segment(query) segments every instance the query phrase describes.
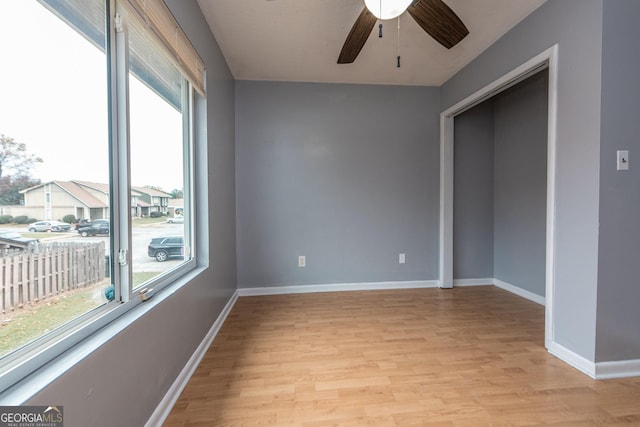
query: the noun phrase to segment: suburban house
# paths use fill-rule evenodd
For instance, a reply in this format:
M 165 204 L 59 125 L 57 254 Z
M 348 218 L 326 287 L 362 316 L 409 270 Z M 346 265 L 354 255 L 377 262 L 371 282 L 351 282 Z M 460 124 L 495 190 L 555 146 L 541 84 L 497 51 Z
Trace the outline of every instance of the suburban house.
M 77 218 L 91 220 L 109 217 L 109 184 L 74 180 L 70 181 L 60 181 L 56 180 L 38 185 L 21 191 L 24 198 L 24 204 L 20 206 L 5 207 L 6 213 L 13 216 L 24 215 L 38 219 L 60 219 L 67 215 L 73 215 Z M 131 216 L 136 218 L 149 216 L 153 212 L 167 213 L 171 195 L 161 190 L 143 187 L 131 187 Z
M 60 220 L 66 215 L 73 215 L 79 219 L 109 218 L 109 194 L 108 185 L 76 181 L 50 181 L 21 191 L 24 202 L 23 206 L 13 208 L 11 213 L 14 217 L 20 215 L 26 215 L 31 218 Z
M 132 217 L 146 217 L 155 211 L 165 215 L 168 213 L 169 203 L 171 195 L 161 190 L 144 187 L 132 187 Z
M 212 23 L 217 0 L 164 0 L 206 65 L 206 95 L 196 99 L 195 185 L 191 193 L 196 234 L 196 270 L 175 279 L 170 291 L 161 291 L 0 395 L 2 404 L 63 405 L 72 426 L 160 425 L 237 301 L 246 296 L 333 291 L 494 285 L 545 306 L 545 350 L 590 380 L 640 376 L 640 169 L 633 160 L 636 147 L 640 150 L 640 58 L 636 41 L 640 2 L 633 0 L 547 0 L 439 85 L 373 84 L 369 81 L 348 81 L 352 68 L 339 68 L 334 75 L 301 81 L 264 77 L 245 77 L 243 67 L 231 68 L 234 53 L 221 48 L 227 42 Z M 105 216 L 107 189 L 86 183 L 54 181 L 25 191 L 25 204 L 57 217 L 66 209 L 82 217 Z M 172 202 L 159 191 L 136 188 L 136 214 L 168 209 Z M 281 72 L 303 67 L 315 54 L 279 57 Z M 274 1 L 264 7 L 302 8 L 308 2 Z M 242 27 L 252 44 L 272 36 Z M 348 4 L 360 12 L 361 2 L 336 1 L 339 16 Z M 347 33 L 353 21 L 349 18 L 341 30 Z M 292 28 L 303 33 L 310 22 Z M 216 389 L 215 379 L 202 390 Z M 254 4 L 230 0 L 219 4 Z M 264 406 L 277 405 L 277 399 L 265 401 Z M 217 16 L 236 25 L 232 16 Z M 240 12 L 251 16 L 249 5 Z M 248 383 L 260 378 L 238 378 Z

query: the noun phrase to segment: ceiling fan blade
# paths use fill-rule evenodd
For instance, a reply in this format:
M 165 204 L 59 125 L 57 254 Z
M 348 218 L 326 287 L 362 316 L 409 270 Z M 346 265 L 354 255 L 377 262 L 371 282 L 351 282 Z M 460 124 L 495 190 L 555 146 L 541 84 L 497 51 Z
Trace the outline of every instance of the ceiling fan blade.
M 365 7 L 356 20 L 347 37 L 340 53 L 337 63 L 340 64 L 353 63 L 360 52 L 375 25 L 377 18 L 372 14 Z
M 420 26 L 431 36 L 442 45 L 449 49 L 453 47 L 468 35 L 469 31 L 459 17 L 441 0 L 418 0 L 408 7 L 407 11 Z

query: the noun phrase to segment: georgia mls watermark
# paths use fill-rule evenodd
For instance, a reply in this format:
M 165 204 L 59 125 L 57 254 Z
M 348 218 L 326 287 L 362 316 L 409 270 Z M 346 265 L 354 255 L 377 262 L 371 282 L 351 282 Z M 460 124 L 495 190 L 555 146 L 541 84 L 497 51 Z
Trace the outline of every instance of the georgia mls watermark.
M 63 406 L 0 406 L 0 427 L 63 427 Z

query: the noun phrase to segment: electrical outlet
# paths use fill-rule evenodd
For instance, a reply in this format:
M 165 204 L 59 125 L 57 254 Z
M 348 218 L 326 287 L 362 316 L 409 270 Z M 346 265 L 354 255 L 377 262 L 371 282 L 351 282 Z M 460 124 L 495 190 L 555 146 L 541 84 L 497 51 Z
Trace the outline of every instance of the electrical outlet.
M 405 264 L 405 253 L 400 253 L 399 256 L 399 264 Z
M 306 265 L 306 256 L 302 255 L 303 256 L 298 256 L 298 267 L 305 267 Z

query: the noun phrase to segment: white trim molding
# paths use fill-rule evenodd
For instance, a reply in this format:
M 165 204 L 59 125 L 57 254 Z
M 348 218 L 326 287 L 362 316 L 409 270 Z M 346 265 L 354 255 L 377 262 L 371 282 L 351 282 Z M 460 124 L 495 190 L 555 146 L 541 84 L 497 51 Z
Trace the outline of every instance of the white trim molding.
M 279 286 L 244 288 L 238 288 L 238 296 L 252 296 L 269 295 L 292 294 L 305 293 L 328 292 L 351 291 L 381 290 L 400 289 L 425 288 L 434 288 L 439 286 L 438 280 L 423 280 L 421 281 L 399 281 L 377 282 L 346 283 L 298 285 L 290 286 L 285 285 Z
M 544 306 L 546 301 L 545 297 L 536 294 L 512 284 L 500 280 L 495 278 L 479 278 L 475 279 L 454 279 L 453 283 L 455 287 L 460 287 L 481 286 L 492 285 L 524 298 L 533 302 Z
M 596 372 L 595 363 L 583 357 L 561 345 L 556 342 L 552 342 L 546 349 L 553 355 L 559 358 L 559 359 L 591 377 L 592 378 L 596 379 Z
M 634 360 L 617 361 L 597 362 L 595 365 L 595 378 L 599 380 L 602 379 L 607 379 L 624 378 L 640 376 L 640 359 L 636 359 Z
M 145 427 L 161 426 L 169 415 L 180 395 L 188 383 L 208 349 L 220 330 L 230 312 L 238 299 L 238 291 L 235 291 L 206 335 L 170 387 L 167 392 L 145 424 Z
M 515 294 L 520 296 L 526 299 L 536 303 L 544 306 L 547 299 L 543 296 L 538 295 L 529 291 L 498 279 L 494 279 L 494 285 L 497 287 Z
M 563 361 L 596 380 L 627 378 L 640 376 L 640 359 L 617 361 L 596 362 L 590 361 L 561 345 L 554 342 L 548 349 L 549 352 Z
M 476 279 L 454 279 L 453 282 L 454 287 L 462 287 L 479 286 L 494 285 L 495 279 L 493 278 L 478 278 Z

